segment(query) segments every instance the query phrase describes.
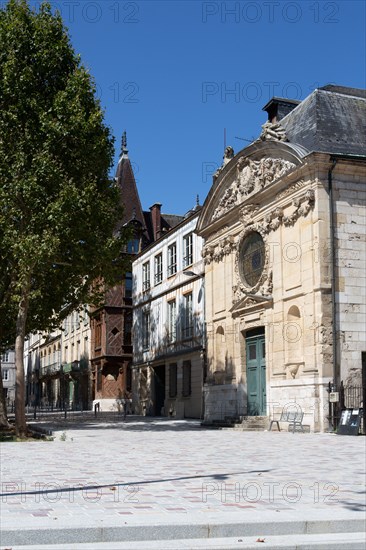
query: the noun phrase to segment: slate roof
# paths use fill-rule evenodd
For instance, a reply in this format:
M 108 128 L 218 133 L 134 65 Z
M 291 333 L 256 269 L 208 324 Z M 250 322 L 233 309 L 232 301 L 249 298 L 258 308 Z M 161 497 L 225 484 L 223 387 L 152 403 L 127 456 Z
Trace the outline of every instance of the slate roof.
M 117 183 L 121 192 L 122 203 L 124 208 L 123 217 L 120 224 L 123 225 L 134 219 L 140 222 L 145 227 L 145 222 L 140 200 L 131 163 L 126 152 L 121 157 L 118 164 L 116 176 Z
M 281 120 L 281 124 L 286 131 L 287 137 L 290 143 L 298 143 L 310 151 L 355 155 L 366 155 L 365 143 L 366 131 L 366 90 L 345 87 L 334 85 L 327 85 L 314 91 L 303 101 Z

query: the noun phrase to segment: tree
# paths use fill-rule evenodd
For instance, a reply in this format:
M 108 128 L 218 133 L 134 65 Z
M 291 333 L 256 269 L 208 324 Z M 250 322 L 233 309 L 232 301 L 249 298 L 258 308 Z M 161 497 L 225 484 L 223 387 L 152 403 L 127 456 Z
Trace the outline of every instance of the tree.
M 120 252 L 126 237 L 125 233 L 113 234 L 121 213 L 119 192 L 108 178 L 113 156 L 113 139 L 103 121 L 103 113 L 95 94 L 94 82 L 73 49 L 60 15 L 53 14 L 49 3 L 43 3 L 37 11 L 31 9 L 26 0 L 11 0 L 0 11 L 0 234 L 1 240 L 0 307 L 6 316 L 6 338 L 12 331 L 15 338 L 16 387 L 16 431 L 21 437 L 26 431 L 24 396 L 25 390 L 23 357 L 25 336 L 28 330 L 42 329 L 59 322 L 61 318 L 81 304 L 96 302 L 105 285 L 113 284 L 125 267 Z

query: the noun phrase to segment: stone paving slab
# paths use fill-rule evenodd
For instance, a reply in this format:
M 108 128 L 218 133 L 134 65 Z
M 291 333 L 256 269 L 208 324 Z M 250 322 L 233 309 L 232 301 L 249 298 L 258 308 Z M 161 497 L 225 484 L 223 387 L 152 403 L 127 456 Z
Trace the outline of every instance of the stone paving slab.
M 55 440 L 1 444 L 1 518 L 2 544 L 26 544 L 15 534 L 30 531 L 56 533 L 67 528 L 79 529 L 79 536 L 86 528 L 109 527 L 157 526 L 161 530 L 174 524 L 230 526 L 233 522 L 265 521 L 278 523 L 301 521 L 314 518 L 338 523 L 365 516 L 365 437 L 338 436 L 333 434 L 309 434 L 281 432 L 243 432 L 202 428 L 198 422 L 128 417 L 125 422 L 114 416 L 109 422 L 89 416 L 83 420 L 57 424 L 54 430 Z M 205 533 L 191 531 L 190 537 L 200 538 Z M 216 536 L 230 536 L 230 527 Z M 52 543 L 64 542 L 61 538 Z

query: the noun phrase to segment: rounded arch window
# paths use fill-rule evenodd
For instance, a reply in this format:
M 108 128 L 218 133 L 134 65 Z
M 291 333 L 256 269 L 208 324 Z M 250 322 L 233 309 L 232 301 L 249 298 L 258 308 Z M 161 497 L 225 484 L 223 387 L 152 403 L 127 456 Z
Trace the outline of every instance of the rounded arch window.
M 241 245 L 239 261 L 241 278 L 247 287 L 254 287 L 260 279 L 265 265 L 265 243 L 259 232 L 252 232 L 245 237 Z

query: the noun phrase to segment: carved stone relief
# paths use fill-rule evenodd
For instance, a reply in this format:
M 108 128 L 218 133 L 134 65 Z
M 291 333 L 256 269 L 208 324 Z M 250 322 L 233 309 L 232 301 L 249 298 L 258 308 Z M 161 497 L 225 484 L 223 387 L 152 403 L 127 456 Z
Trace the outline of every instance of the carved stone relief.
M 293 212 L 289 215 L 283 217 L 283 222 L 285 226 L 291 226 L 296 222 L 299 217 L 306 217 L 307 215 L 314 206 L 315 198 L 315 194 L 313 189 L 309 189 L 304 195 L 298 198 L 293 199 L 292 204 L 294 208 Z
M 234 156 L 234 150 L 231 146 L 227 146 L 229 147 L 226 147 L 224 152 L 223 163 L 216 171 L 213 175 L 213 181 L 215 181 L 220 173 L 223 169 L 230 161 Z
M 241 157 L 238 161 L 236 169 L 236 177 L 234 181 L 225 192 L 219 204 L 215 210 L 211 220 L 215 220 L 243 201 L 245 197 L 264 188 L 271 183 L 276 180 L 295 167 L 295 164 L 285 160 L 276 158 L 265 158 L 258 161 L 254 161 Z
M 224 256 L 229 255 L 234 248 L 235 248 L 235 244 L 234 239 L 231 235 L 222 240 L 219 244 L 215 246 L 211 245 L 205 245 L 202 251 L 202 256 L 204 260 L 204 264 L 208 265 L 214 261 L 218 262 L 222 260 Z
M 306 185 L 306 181 L 305 183 L 304 180 L 300 180 L 278 193 L 276 197 L 278 199 L 277 200 L 287 196 L 302 188 Z
M 241 208 L 240 213 L 240 219 L 244 226 L 248 225 L 252 223 L 252 219 L 254 215 L 258 210 L 260 206 L 253 204 L 249 204 Z
M 269 121 L 262 125 L 262 131 L 259 140 L 264 141 L 270 140 L 275 141 L 288 141 L 285 130 L 280 123 L 272 123 Z

